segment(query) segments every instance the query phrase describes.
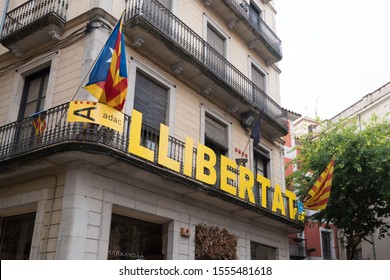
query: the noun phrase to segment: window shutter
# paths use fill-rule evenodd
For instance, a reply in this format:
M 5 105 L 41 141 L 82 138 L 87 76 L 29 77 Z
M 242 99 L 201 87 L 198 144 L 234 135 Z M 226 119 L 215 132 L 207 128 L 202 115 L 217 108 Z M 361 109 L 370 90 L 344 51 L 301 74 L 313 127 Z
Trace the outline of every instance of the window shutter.
M 160 4 L 161 4 L 166 8 L 169 10 L 171 10 L 171 0 L 159 0 Z
M 264 92 L 265 92 L 265 75 L 261 72 L 255 67 L 252 64 L 252 82 Z
M 134 109 L 135 109 L 143 113 L 143 122 L 147 124 L 156 129 L 160 129 L 160 123 L 166 124 L 167 120 L 168 91 L 168 90 L 148 77 L 141 73 L 137 73 L 136 80 L 134 103 Z
M 227 134 L 227 126 L 211 117 L 208 115 L 206 115 L 205 122 L 205 131 L 206 137 L 210 139 L 220 145 L 226 148 L 228 147 Z
M 207 41 L 217 52 L 223 56 L 224 56 L 225 52 L 224 47 L 225 43 L 225 39 L 220 35 L 212 28 L 208 25 L 207 30 Z

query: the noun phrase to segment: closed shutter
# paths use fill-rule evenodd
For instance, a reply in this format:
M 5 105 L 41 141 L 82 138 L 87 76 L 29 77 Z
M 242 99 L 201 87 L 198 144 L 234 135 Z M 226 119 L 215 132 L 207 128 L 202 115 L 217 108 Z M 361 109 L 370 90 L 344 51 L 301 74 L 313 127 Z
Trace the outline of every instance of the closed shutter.
M 265 75 L 255 67 L 252 64 L 252 82 L 259 88 L 264 92 L 265 92 Z
M 134 103 L 134 109 L 135 109 L 143 113 L 143 122 L 152 127 L 156 129 L 160 129 L 160 123 L 166 124 L 167 122 L 168 89 L 162 86 L 143 74 L 138 72 L 136 77 L 136 81 Z
M 224 56 L 225 52 L 225 39 L 211 27 L 208 24 L 207 31 L 207 41 L 217 52 L 223 56 Z
M 227 132 L 227 126 L 208 115 L 206 113 L 205 124 L 205 134 L 207 138 L 213 141 L 217 144 L 222 146 L 222 147 L 226 148 L 228 147 Z
M 171 0 L 159 0 L 160 4 L 161 4 L 166 8 L 169 10 L 171 10 Z

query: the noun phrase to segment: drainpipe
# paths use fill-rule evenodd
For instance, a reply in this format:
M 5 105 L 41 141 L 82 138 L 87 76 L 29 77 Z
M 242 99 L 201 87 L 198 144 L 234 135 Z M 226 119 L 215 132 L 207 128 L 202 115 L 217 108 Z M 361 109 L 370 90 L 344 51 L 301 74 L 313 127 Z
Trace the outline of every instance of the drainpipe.
M 5 20 L 8 9 L 9 4 L 9 0 L 5 0 L 4 6 L 3 9 L 3 13 L 0 23 L 0 38 L 2 37 L 2 33 Z

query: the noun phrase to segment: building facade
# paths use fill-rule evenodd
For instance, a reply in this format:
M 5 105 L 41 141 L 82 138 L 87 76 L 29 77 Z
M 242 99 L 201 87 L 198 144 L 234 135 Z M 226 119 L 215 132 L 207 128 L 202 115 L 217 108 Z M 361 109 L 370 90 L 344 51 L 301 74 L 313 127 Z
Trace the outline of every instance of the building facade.
M 283 137 L 288 132 L 287 111 L 280 106 L 278 61 L 282 59 L 281 42 L 275 33 L 275 1 L 207 0 L 149 0 L 95 1 L 51 0 L 47 1 L 0 0 L 1 27 L 0 48 L 0 175 L 1 259 L 214 259 L 218 258 L 247 259 L 289 259 L 288 234 L 302 231 L 304 225 L 295 218 L 295 196 L 285 188 L 284 178 Z M 124 23 L 123 27 L 128 75 L 128 90 L 122 120 L 109 115 L 104 118 L 122 127 L 119 131 L 91 122 L 91 113 L 98 105 L 94 97 L 83 88 L 94 64 L 111 31 L 122 14 Z M 210 232 L 225 235 L 230 244 L 224 244 L 219 255 L 209 248 L 201 248 L 202 238 L 218 238 Z M 80 111 L 69 109 L 72 101 L 82 102 L 86 107 Z M 68 122 L 68 115 L 84 116 L 85 122 Z M 227 255 L 225 247 L 236 253 Z M 253 134 L 259 127 L 262 134 Z

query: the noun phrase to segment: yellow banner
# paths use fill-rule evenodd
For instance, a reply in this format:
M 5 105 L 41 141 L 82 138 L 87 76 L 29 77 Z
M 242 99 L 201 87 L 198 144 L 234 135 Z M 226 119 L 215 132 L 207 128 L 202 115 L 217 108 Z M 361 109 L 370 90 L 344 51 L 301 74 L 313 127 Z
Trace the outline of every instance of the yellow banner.
M 123 133 L 124 115 L 123 113 L 111 107 L 104 104 L 88 101 L 71 101 L 68 112 L 67 121 L 70 122 L 86 122 L 90 123 L 99 124 Z

